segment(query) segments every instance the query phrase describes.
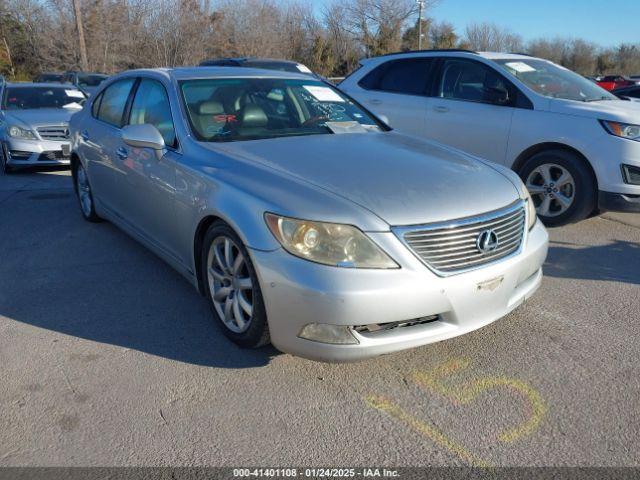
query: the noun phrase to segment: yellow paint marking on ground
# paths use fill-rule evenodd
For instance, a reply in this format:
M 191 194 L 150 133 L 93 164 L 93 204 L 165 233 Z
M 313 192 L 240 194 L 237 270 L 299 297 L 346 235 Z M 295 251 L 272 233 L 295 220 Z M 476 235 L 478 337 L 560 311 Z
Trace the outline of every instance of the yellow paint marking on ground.
M 450 439 L 443 433 L 433 426 L 416 418 L 402 409 L 402 408 L 383 397 L 372 395 L 365 398 L 365 402 L 371 407 L 387 414 L 393 418 L 402 422 L 424 436 L 427 437 L 437 444 L 445 448 L 473 466 L 484 468 L 491 468 L 491 465 L 487 462 L 474 456 L 461 445 Z
M 480 394 L 489 390 L 503 387 L 514 390 L 522 395 L 531 408 L 531 413 L 528 419 L 524 422 L 499 434 L 498 439 L 503 442 L 510 443 L 531 434 L 539 425 L 547 410 L 546 406 L 540 394 L 534 389 L 524 382 L 519 380 L 505 377 L 483 377 L 469 383 L 455 386 L 449 386 L 442 383 L 442 379 L 468 367 L 470 363 L 467 359 L 457 359 L 444 363 L 428 373 L 415 373 L 412 378 L 421 386 L 444 396 L 454 403 L 464 405 L 475 401 Z

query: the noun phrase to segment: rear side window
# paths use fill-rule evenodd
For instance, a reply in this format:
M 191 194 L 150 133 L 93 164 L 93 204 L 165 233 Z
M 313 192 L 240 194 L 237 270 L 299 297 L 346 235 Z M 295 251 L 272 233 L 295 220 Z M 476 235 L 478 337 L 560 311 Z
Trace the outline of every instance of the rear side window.
M 160 82 L 149 79 L 143 79 L 138 86 L 132 106 L 131 111 L 129 125 L 148 124 L 155 126 L 162 135 L 166 145 L 172 147 L 176 147 L 176 136 L 168 97 L 165 88 Z
M 424 95 L 427 90 L 433 62 L 433 58 L 424 58 L 409 58 L 389 61 L 377 67 L 359 81 L 359 85 L 368 90 L 377 90 L 404 94 L 417 95 Z
M 125 108 L 134 80 L 133 78 L 129 78 L 118 81 L 107 87 L 103 93 L 98 112 L 97 118 L 103 121 L 119 128 L 123 126 L 123 115 Z

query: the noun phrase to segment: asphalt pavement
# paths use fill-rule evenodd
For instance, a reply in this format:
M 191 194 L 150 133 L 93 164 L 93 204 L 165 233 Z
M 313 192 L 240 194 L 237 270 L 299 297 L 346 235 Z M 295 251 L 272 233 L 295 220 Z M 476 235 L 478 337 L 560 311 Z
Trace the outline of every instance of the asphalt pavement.
M 322 364 L 283 354 L 270 347 L 248 352 L 229 343 L 213 325 L 205 300 L 169 266 L 109 223 L 90 224 L 82 220 L 67 170 L 49 170 L 0 176 L 0 465 L 75 466 L 149 465 L 270 466 L 382 466 L 463 465 L 528 466 L 640 466 L 640 215 L 606 215 L 550 231 L 552 240 L 543 285 L 535 297 L 510 315 L 474 333 L 440 343 L 355 364 Z

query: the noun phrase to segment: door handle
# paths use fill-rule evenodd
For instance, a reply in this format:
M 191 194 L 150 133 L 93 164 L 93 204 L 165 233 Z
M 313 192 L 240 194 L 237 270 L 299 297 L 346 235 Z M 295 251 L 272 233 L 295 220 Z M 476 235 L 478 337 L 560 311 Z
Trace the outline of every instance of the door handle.
M 116 155 L 122 160 L 126 159 L 128 155 L 128 151 L 123 147 L 119 147 L 116 151 Z
M 369 100 L 369 103 L 373 105 L 378 105 L 382 104 L 382 100 L 376 99 L 373 99 Z
M 440 113 L 444 113 L 449 112 L 449 108 L 444 106 L 436 106 L 432 109 L 436 112 Z
M 80 134 L 83 140 L 86 141 L 89 139 L 89 134 L 87 130 L 83 130 Z

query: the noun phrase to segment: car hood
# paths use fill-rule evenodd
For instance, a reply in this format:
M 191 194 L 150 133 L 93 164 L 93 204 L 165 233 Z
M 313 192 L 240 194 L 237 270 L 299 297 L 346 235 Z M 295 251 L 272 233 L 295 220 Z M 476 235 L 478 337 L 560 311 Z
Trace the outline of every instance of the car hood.
M 31 109 L 27 110 L 17 110 L 5 111 L 5 118 L 8 123 L 18 123 L 27 128 L 49 125 L 67 125 L 72 115 L 81 110 L 69 109 Z
M 550 111 L 565 114 L 591 118 L 625 122 L 629 123 L 640 124 L 640 103 L 621 100 L 612 100 L 588 102 L 579 102 L 554 99 L 550 104 Z
M 480 214 L 510 205 L 519 198 L 517 187 L 504 175 L 487 163 L 438 144 L 393 132 L 383 133 L 319 135 L 211 144 L 210 147 L 229 156 L 256 162 L 302 181 L 307 182 L 347 199 L 374 213 L 390 225 L 411 225 L 442 221 Z

